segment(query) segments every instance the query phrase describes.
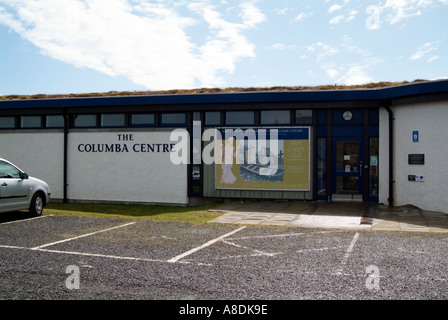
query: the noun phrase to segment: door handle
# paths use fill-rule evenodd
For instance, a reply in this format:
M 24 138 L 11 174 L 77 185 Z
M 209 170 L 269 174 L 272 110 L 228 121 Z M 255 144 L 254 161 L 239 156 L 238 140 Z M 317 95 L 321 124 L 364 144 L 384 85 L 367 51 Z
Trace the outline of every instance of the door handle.
M 0 186 L 5 187 L 8 185 L 6 182 L 5 182 Z
M 360 176 L 362 176 L 363 168 L 363 161 L 360 161 Z

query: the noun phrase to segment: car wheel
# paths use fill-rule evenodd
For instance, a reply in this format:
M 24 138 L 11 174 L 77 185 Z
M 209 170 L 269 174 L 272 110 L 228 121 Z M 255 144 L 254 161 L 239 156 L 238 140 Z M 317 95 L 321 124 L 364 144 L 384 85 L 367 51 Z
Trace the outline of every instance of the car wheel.
M 44 204 L 44 200 L 41 193 L 36 193 L 33 197 L 31 202 L 29 212 L 36 216 L 41 216 L 43 212 Z

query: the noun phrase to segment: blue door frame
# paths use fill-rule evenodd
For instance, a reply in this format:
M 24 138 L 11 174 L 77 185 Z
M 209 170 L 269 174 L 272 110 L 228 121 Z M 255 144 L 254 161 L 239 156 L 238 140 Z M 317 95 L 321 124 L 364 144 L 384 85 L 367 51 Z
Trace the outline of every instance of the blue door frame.
M 333 163 L 332 188 L 333 194 L 350 194 L 363 196 L 364 188 L 363 176 L 364 154 L 364 139 L 361 137 L 339 137 L 333 138 L 333 142 L 332 163 Z

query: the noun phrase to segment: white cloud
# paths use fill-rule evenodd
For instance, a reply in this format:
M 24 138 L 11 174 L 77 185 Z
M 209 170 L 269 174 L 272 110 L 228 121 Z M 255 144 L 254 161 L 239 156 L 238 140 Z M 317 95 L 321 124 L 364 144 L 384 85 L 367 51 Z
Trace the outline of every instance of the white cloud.
M 347 10 L 345 10 L 345 13 L 341 13 L 335 16 L 330 19 L 329 24 L 338 24 L 344 21 L 349 22 L 355 19 L 355 16 L 359 13 L 355 10 L 347 8 Z M 328 13 L 331 14 L 342 9 L 350 2 L 349 0 L 345 0 L 342 5 L 336 4 L 332 5 L 328 10 Z
M 349 15 L 345 21 L 347 22 L 351 21 L 355 19 L 355 16 L 359 13 L 355 10 L 351 10 L 349 13 Z
M 283 44 L 281 43 L 278 43 L 274 44 L 268 47 L 268 49 L 281 50 L 287 49 L 285 48 L 287 47 Z
M 276 50 L 280 51 L 287 50 L 295 49 L 298 46 L 296 45 L 288 45 L 281 43 L 275 43 L 275 44 L 268 46 L 267 49 Z
M 430 63 L 439 59 L 439 56 L 433 56 L 429 58 L 428 61 Z
M 308 17 L 306 16 L 308 15 L 303 12 L 302 12 L 298 14 L 294 20 L 294 21 L 298 22 L 302 20 L 306 17 Z
M 338 53 L 339 51 L 338 49 L 327 44 L 321 42 L 317 42 L 305 47 L 309 52 L 316 52 L 316 61 L 318 62 L 327 57 Z
M 34 0 L 0 0 L 0 24 L 4 24 L 40 49 L 42 54 L 78 67 L 90 68 L 112 76 L 123 76 L 138 84 L 153 90 L 159 89 L 205 87 L 226 85 L 219 75 L 234 72 L 237 62 L 244 58 L 255 57 L 254 46 L 244 35 L 246 31 L 252 29 L 265 20 L 265 16 L 257 8 L 254 1 L 243 3 L 238 8 L 240 22 L 232 22 L 226 21 L 216 7 L 210 6 L 208 1 L 191 3 L 166 1 L 149 2 L 142 0 Z M 204 27 L 207 37 L 203 43 L 193 43 L 189 34 L 189 27 Z
M 240 14 L 240 16 L 243 20 L 243 24 L 248 27 L 250 28 L 254 28 L 259 24 L 265 21 L 266 19 L 265 15 L 256 7 L 254 3 L 250 2 L 247 2 L 243 3 L 239 6 L 242 10 Z
M 363 84 L 374 81 L 369 72 L 377 65 L 383 61 L 381 58 L 373 57 L 369 51 L 355 44 L 350 35 L 345 34 L 340 37 L 338 46 L 321 42 L 316 42 L 304 47 L 306 51 L 307 58 L 313 59 L 317 65 L 332 82 L 346 85 Z
M 367 83 L 372 82 L 373 79 L 368 75 L 366 69 L 370 66 L 356 65 L 354 66 L 350 66 L 343 76 L 339 79 L 340 82 L 345 85 L 352 85 L 363 84 Z
M 368 83 L 374 80 L 368 75 L 367 70 L 370 66 L 368 65 L 353 65 L 345 66 L 341 65 L 337 66 L 333 63 L 327 63 L 320 66 L 322 70 L 324 70 L 327 76 L 334 82 L 339 84 L 348 85 L 355 85 Z
M 445 5 L 448 4 L 448 0 L 386 0 L 386 2 L 377 6 L 381 13 L 381 18 L 386 21 L 392 25 L 410 17 L 422 15 L 422 10 L 426 9 L 426 8 L 435 6 L 439 4 Z
M 289 10 L 289 8 L 284 8 L 282 9 L 275 9 L 274 11 L 276 14 L 285 16 Z
M 328 63 L 323 65 L 322 64 L 321 69 L 322 69 L 326 72 L 327 76 L 331 78 L 333 80 L 337 78 L 339 74 L 339 71 L 338 71 L 333 63 Z
M 332 5 L 328 10 L 328 14 L 329 12 L 330 14 L 343 8 L 342 7 L 342 6 L 338 4 L 336 4 Z
M 410 59 L 412 60 L 416 60 L 420 59 L 424 56 L 433 51 L 437 50 L 437 45 L 441 42 L 439 41 L 436 41 L 432 42 L 428 42 L 423 45 L 420 47 L 418 49 L 411 57 Z
M 337 16 L 332 18 L 329 22 L 331 24 L 337 24 L 343 21 L 345 17 L 343 16 L 345 15 L 339 15 Z

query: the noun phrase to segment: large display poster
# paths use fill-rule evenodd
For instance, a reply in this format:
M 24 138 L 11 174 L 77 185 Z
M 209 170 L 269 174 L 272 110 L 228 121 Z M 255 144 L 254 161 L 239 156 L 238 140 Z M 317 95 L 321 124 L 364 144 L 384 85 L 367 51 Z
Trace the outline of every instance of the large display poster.
M 221 162 L 216 162 L 215 166 L 216 189 L 252 190 L 269 190 L 310 191 L 310 127 L 295 127 L 293 128 L 279 128 L 219 129 L 215 143 L 215 149 Z

